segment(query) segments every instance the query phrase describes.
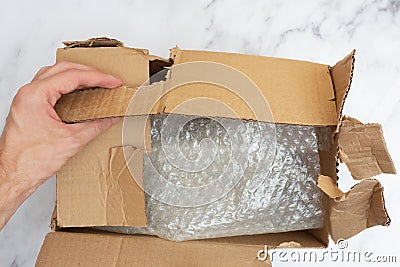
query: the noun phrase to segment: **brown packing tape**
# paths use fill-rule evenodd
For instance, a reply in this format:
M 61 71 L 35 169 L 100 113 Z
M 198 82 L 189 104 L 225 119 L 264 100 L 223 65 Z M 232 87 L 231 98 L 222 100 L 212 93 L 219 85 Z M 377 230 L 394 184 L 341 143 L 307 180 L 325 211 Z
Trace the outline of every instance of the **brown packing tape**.
M 379 181 L 372 179 L 365 179 L 358 184 L 351 188 L 349 192 L 345 193 L 341 192 L 337 187 L 334 181 L 329 176 L 319 176 L 318 185 L 330 198 L 330 203 L 328 211 L 327 209 L 329 220 L 329 231 L 332 238 L 335 242 L 342 238 L 347 239 L 368 228 L 379 225 L 386 226 L 390 224 L 390 219 L 387 213 L 384 202 L 383 189 Z
M 337 135 L 339 150 L 339 159 L 346 164 L 350 171 L 354 179 L 363 179 L 372 177 L 382 173 L 397 174 L 392 160 L 388 152 L 383 135 L 382 129 L 380 125 L 375 123 L 367 124 L 363 124 L 357 120 L 349 117 L 344 117 Z

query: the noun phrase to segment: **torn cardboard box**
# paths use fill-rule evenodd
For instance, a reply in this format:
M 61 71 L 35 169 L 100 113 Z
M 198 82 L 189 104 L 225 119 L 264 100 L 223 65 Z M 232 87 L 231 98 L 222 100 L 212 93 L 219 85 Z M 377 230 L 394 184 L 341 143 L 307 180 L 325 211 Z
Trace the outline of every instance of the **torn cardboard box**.
M 343 104 L 350 88 L 353 72 L 355 51 L 333 66 L 294 60 L 225 53 L 172 49 L 170 59 L 166 60 L 149 55 L 148 50 L 127 48 L 115 40 L 102 38 L 79 42 L 67 42 L 67 47 L 57 50 L 57 60 L 90 65 L 123 79 L 125 86 L 111 90 L 99 88 L 74 92 L 62 97 L 56 105 L 56 110 L 62 120 L 69 123 L 108 117 L 123 117 L 132 128 L 128 139 L 122 138 L 122 122 L 118 123 L 89 144 L 63 167 L 57 175 L 57 199 L 55 216 L 52 223 L 54 232 L 48 234 L 38 258 L 37 266 L 45 266 L 79 264 L 84 266 L 98 262 L 105 263 L 109 262 L 116 266 L 133 264 L 178 266 L 197 265 L 207 266 L 222 265 L 252 266 L 269 263 L 256 261 L 257 252 L 266 244 L 270 249 L 292 241 L 303 247 L 320 248 L 327 246 L 329 234 L 334 240 L 348 238 L 369 227 L 376 225 L 388 225 L 390 220 L 385 209 L 382 188 L 377 180 L 368 178 L 380 173 L 396 173 L 386 148 L 380 127 L 367 125 L 342 116 Z M 323 201 L 325 210 L 324 227 L 320 229 L 248 236 L 242 236 L 176 243 L 149 236 L 131 236 L 88 231 L 83 227 L 96 226 L 146 226 L 144 194 L 131 176 L 140 181 L 143 165 L 140 159 L 143 152 L 148 150 L 143 141 L 149 139 L 147 131 L 137 131 L 133 125 L 146 125 L 146 114 L 175 113 L 189 115 L 221 117 L 233 117 L 232 113 L 222 109 L 199 105 L 180 107 L 180 103 L 203 97 L 217 99 L 227 104 L 240 119 L 300 125 L 317 125 L 331 128 L 331 143 L 328 150 L 320 153 L 320 163 L 321 175 L 318 186 L 327 194 Z M 266 115 L 258 117 L 229 90 L 223 90 L 214 84 L 184 83 L 196 76 L 196 72 L 187 73 L 180 67 L 184 64 L 198 61 L 213 62 L 226 65 L 241 72 L 254 82 L 268 102 L 272 116 Z M 346 164 L 356 179 L 365 179 L 345 194 L 337 188 L 336 164 L 338 156 Z M 148 83 L 148 77 L 164 67 L 172 68 L 163 81 Z M 133 174 L 127 170 L 123 149 L 128 149 L 135 166 Z M 140 99 L 134 109 L 128 108 L 132 98 Z M 158 100 L 150 110 L 141 106 Z M 360 162 L 367 162 L 368 172 Z M 159 257 L 153 256 L 161 250 L 163 254 Z M 217 75 L 209 74 L 211 80 Z M 82 254 L 88 246 L 92 248 Z M 146 90 L 142 90 L 144 82 Z M 176 88 L 176 84 L 184 84 Z

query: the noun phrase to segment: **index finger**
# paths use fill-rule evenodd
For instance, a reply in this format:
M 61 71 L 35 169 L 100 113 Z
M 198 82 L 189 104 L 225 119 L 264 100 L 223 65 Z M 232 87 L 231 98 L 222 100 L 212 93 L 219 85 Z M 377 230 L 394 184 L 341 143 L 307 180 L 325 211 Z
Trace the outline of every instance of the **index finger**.
M 47 66 L 40 69 L 33 79 L 32 81 L 41 80 L 65 71 L 74 69 L 79 70 L 96 70 L 95 68 L 87 65 L 84 65 L 66 61 L 61 61 L 51 66 Z
M 95 70 L 80 70 L 72 69 L 52 76 L 45 79 L 38 81 L 34 81 L 39 85 L 40 89 L 40 93 L 43 93 L 53 107 L 57 101 L 61 96 L 62 94 L 66 94 L 73 91 L 77 89 L 81 89 L 87 87 L 95 87 L 114 88 L 122 85 L 122 80 L 111 75 L 103 73 L 99 71 Z

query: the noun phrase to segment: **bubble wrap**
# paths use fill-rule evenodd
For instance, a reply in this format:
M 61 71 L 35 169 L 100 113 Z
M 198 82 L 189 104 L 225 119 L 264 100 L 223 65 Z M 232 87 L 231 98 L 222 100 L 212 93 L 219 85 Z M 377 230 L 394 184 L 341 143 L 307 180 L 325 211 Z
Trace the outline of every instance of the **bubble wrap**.
M 316 184 L 320 172 L 318 150 L 329 150 L 329 128 L 322 128 L 307 126 L 290 125 L 228 119 L 196 117 L 170 114 L 151 116 L 151 129 L 152 151 L 144 158 L 144 185 L 146 192 L 146 209 L 148 226 L 144 228 L 130 227 L 98 227 L 98 229 L 129 234 L 149 234 L 176 241 L 243 235 L 292 231 L 323 227 L 322 193 Z

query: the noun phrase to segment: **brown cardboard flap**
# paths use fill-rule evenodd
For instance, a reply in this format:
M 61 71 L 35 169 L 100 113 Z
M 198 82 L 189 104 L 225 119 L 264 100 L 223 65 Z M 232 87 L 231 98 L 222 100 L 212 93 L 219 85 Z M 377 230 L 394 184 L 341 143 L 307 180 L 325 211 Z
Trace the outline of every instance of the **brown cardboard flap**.
M 346 239 L 353 236 L 367 228 L 378 225 L 386 226 L 390 224 L 390 220 L 385 207 L 383 193 L 383 189 L 379 181 L 372 179 L 365 179 L 358 184 L 351 188 L 349 192 L 345 193 L 341 192 L 331 178 L 326 176 L 319 176 L 318 185 L 330 198 L 330 203 L 328 211 L 329 221 L 329 229 L 331 237 L 335 242 L 342 238 Z
M 372 177 L 382 173 L 395 174 L 396 172 L 393 162 L 388 152 L 384 138 L 381 126 L 375 123 L 367 124 L 363 124 L 357 120 L 349 117 L 344 117 L 338 134 L 339 154 L 340 160 L 346 164 L 350 171 L 354 179 L 363 179 Z
M 123 117 L 126 113 L 131 99 L 136 92 L 136 89 L 125 87 L 120 87 L 113 89 L 102 89 L 104 88 L 78 91 L 68 94 L 62 96 L 56 104 L 55 109 L 61 119 L 65 122 L 75 122 L 93 119 L 112 117 Z
M 171 50 L 171 56 L 174 60 L 174 65 L 192 62 L 214 62 L 226 65 L 245 75 L 258 87 L 262 94 L 268 102 L 275 122 L 279 123 L 283 123 L 307 125 L 335 125 L 337 122 L 337 116 L 334 92 L 328 65 L 295 60 L 240 54 L 201 51 L 181 50 L 177 47 Z M 202 84 L 202 90 L 206 90 L 214 85 L 206 84 Z M 185 85 L 181 87 L 188 87 L 192 85 Z
M 130 117 L 116 124 L 96 138 L 65 164 L 57 174 L 57 224 L 61 227 L 103 226 L 107 225 L 122 226 L 142 226 L 146 225 L 145 212 L 144 192 L 139 190 L 136 180 L 142 181 L 143 159 L 143 149 L 133 149 L 143 147 L 144 134 L 143 127 L 139 129 L 134 126 L 146 124 L 146 117 Z M 135 166 L 133 172 L 136 182 L 131 176 L 126 166 L 123 151 L 123 147 L 127 149 L 127 159 L 131 166 Z M 130 131 L 126 139 L 122 140 L 122 127 L 123 123 Z
M 174 267 L 185 266 L 270 266 L 272 265 L 268 260 L 263 262 L 257 259 L 257 254 L 259 250 L 264 249 L 264 245 L 251 246 L 243 244 L 209 242 L 205 241 L 193 241 L 177 243 L 150 236 L 136 236 L 109 234 L 105 233 L 99 234 L 82 233 L 60 232 L 52 232 L 47 235 L 44 242 L 36 263 L 36 267 L 51 266 L 146 266 L 169 266 Z
M 91 38 L 87 40 L 83 41 L 66 41 L 62 43 L 68 48 L 79 47 L 114 47 L 123 46 L 122 42 L 118 40 L 106 37 L 99 37 L 95 38 Z
M 354 70 L 355 56 L 355 49 L 350 54 L 340 61 L 334 66 L 330 70 L 331 75 L 334 89 L 335 93 L 335 98 L 337 113 L 339 120 L 341 117 L 343 108 L 345 100 L 350 89 Z
M 338 121 L 331 78 L 327 65 L 293 60 L 234 54 L 196 51 L 179 51 L 175 49 L 175 62 L 171 69 L 167 80 L 144 86 L 138 89 L 123 87 L 114 90 L 98 89 L 74 92 L 62 97 L 57 104 L 56 110 L 63 121 L 70 122 L 91 119 L 129 115 L 140 115 L 160 113 L 173 113 L 191 115 L 236 118 L 282 123 L 308 125 L 337 125 Z M 193 63 L 193 61 L 218 62 L 207 66 Z M 134 95 L 135 103 L 127 110 L 129 103 Z M 207 81 L 194 82 L 200 77 L 206 77 Z M 221 69 L 221 63 L 228 65 Z M 221 85 L 221 77 L 225 78 Z
M 138 49 L 123 47 L 76 47 L 71 49 L 67 48 L 62 48 L 57 50 L 57 62 L 61 61 L 65 61 L 92 66 L 105 73 L 113 75 L 123 80 L 124 85 L 135 88 L 139 86 L 149 78 L 149 58 L 148 51 Z

